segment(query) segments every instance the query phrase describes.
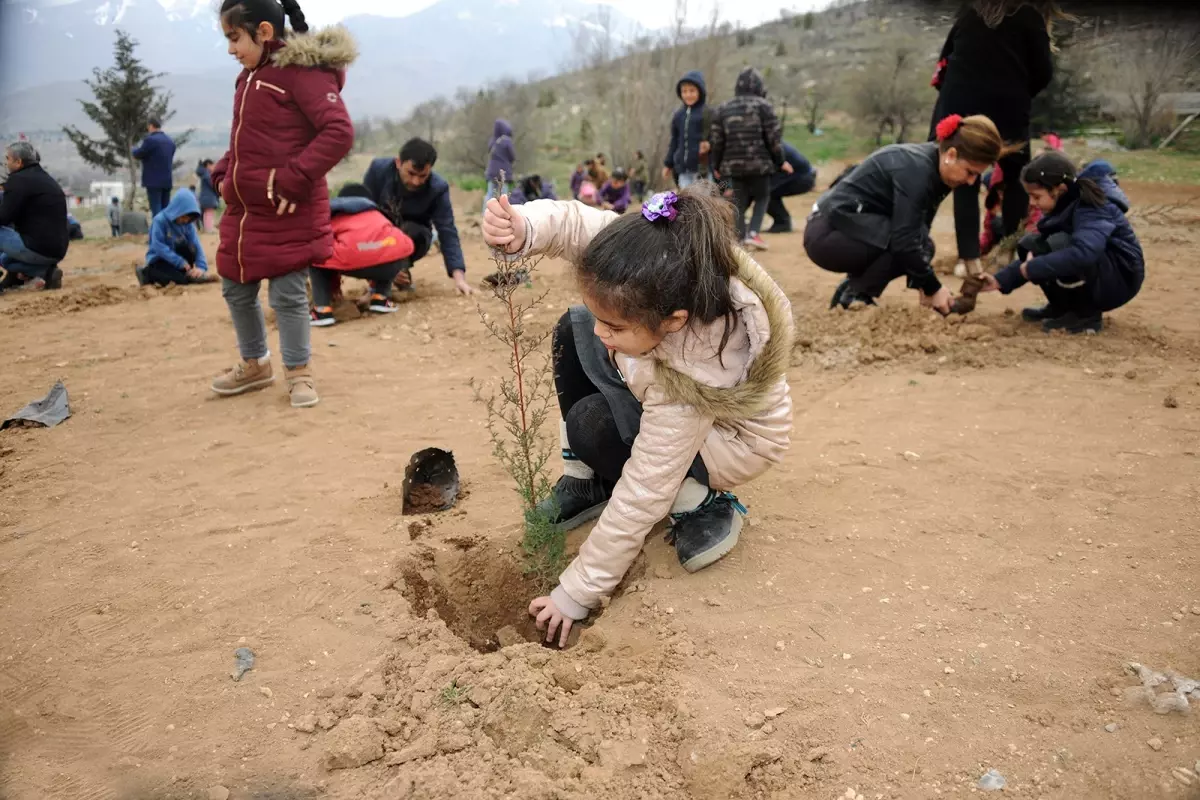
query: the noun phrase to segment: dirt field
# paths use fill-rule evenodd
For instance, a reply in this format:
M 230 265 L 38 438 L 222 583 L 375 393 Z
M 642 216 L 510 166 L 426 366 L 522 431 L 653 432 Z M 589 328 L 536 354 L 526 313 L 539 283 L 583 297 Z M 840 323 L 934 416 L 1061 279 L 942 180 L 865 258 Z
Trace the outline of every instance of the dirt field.
M 60 427 L 0 432 L 0 796 L 7 798 L 522 798 L 919 798 L 967 796 L 993 767 L 1019 798 L 1200 798 L 1200 714 L 1157 714 L 1137 695 L 1129 661 L 1200 678 L 1200 221 L 1195 208 L 1137 221 L 1151 266 L 1144 292 L 1096 338 L 1047 337 L 1012 314 L 1037 295 L 987 296 L 967 322 L 942 322 L 895 286 L 880 310 L 838 315 L 824 309 L 836 279 L 806 261 L 798 234 L 778 238 L 760 259 L 791 295 L 800 330 L 791 373 L 797 420 L 788 461 L 741 493 L 752 520 L 732 556 L 696 576 L 683 573 L 661 536 L 653 535 L 628 584 L 574 648 L 559 653 L 528 642 L 495 650 L 496 630 L 521 621 L 529 596 L 517 560 L 518 500 L 494 460 L 467 380 L 495 378 L 505 359 L 485 336 L 472 301 L 455 298 L 437 257 L 417 267 L 418 296 L 394 316 L 350 321 L 312 334 L 321 405 L 292 411 L 283 388 L 223 401 L 209 395 L 208 380 L 235 360 L 232 329 L 217 286 L 163 292 L 135 287 L 142 242 L 92 240 L 72 246 L 63 292 L 0 297 L 0 411 L 11 413 L 64 379 L 74 416 Z M 430 445 L 455 451 L 466 493 L 456 510 L 423 518 L 401 517 L 400 483 L 410 454 Z M 564 265 L 544 263 L 537 284 L 551 293 L 534 322 L 549 327 L 573 297 Z M 1191 196 L 1195 187 L 1130 186 L 1137 204 Z M 475 280 L 490 268 L 477 233 L 465 242 Z M 235 648 L 253 650 L 254 670 L 232 681 Z M 953 246 L 948 204 L 934 231 L 943 251 Z

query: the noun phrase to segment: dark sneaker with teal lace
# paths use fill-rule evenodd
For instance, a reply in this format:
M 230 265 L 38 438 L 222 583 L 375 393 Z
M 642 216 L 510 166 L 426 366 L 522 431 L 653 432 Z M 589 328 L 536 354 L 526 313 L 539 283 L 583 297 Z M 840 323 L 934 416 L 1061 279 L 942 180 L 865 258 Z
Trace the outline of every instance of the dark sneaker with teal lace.
M 1050 332 L 1058 330 L 1062 330 L 1070 334 L 1098 334 L 1103 328 L 1102 312 L 1086 312 L 1082 313 L 1072 311 L 1052 319 L 1048 319 L 1042 323 L 1042 327 L 1045 332 Z
M 563 475 L 555 486 L 551 496 L 538 505 L 538 510 L 547 514 L 553 523 L 556 532 L 565 532 L 573 530 L 601 516 L 612 494 L 605 482 L 598 478 L 584 479 Z
M 1021 315 L 1024 320 L 1030 322 L 1043 322 L 1047 320 L 1056 319 L 1064 315 L 1066 312 L 1048 304 L 1040 307 L 1027 307 L 1022 310 Z
M 747 510 L 732 493 L 710 491 L 705 501 L 696 510 L 671 515 L 672 525 L 669 535 L 675 547 L 679 561 L 686 571 L 695 572 L 714 563 L 732 550 L 736 544 Z

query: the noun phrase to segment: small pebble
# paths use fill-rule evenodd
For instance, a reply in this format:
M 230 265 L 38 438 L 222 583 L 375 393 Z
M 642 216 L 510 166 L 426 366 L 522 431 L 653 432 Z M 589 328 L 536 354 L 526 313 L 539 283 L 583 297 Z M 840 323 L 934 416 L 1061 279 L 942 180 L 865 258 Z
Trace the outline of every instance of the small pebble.
M 768 719 L 775 719 L 782 715 L 787 711 L 786 707 L 774 707 L 764 711 L 764 716 Z
M 853 656 L 849 653 L 843 653 L 842 655 L 842 659 L 845 660 L 850 660 Z
M 911 718 L 909 714 L 907 713 L 900 713 L 900 718 L 905 721 L 907 721 Z
M 168 724 L 166 727 L 166 731 L 168 732 L 172 732 L 176 729 L 174 724 Z
M 777 641 L 775 645 L 775 650 L 781 651 L 785 650 L 786 646 L 785 641 Z
M 754 729 L 758 729 L 763 727 L 766 721 L 765 715 L 757 712 L 753 712 L 745 717 L 744 722 L 747 727 Z
M 230 796 L 230 792 L 226 787 L 218 785 L 210 788 L 208 791 L 208 796 L 209 800 L 227 800 Z
M 1172 614 L 1172 618 L 1178 622 L 1184 618 L 1183 614 L 1179 612 L 1175 612 Z
M 955 670 L 951 667 L 948 666 L 944 668 L 944 673 L 947 674 L 954 674 Z
M 1163 401 L 1163 405 L 1165 408 L 1172 409 L 1178 408 L 1179 404 L 1177 399 L 1172 395 L 1167 395 Z
M 273 698 L 273 691 L 269 687 L 263 686 L 260 689 L 260 693 L 265 697 L 269 699 Z
M 1200 616 L 1200 605 L 1195 605 L 1191 607 L 1191 614 Z
M 1146 743 L 1150 748 L 1156 752 L 1163 750 L 1163 743 L 1161 739 L 1155 737 L 1150 739 Z
M 927 698 L 931 697 L 932 693 L 930 689 L 926 689 L 924 690 L 923 691 L 923 695 Z
M 131 542 L 130 547 L 133 549 L 138 549 L 139 547 L 139 542 L 135 540 Z
M 1118 725 L 1115 723 L 1110 723 L 1104 726 L 1105 731 L 1111 733 L 1115 733 L 1118 729 Z

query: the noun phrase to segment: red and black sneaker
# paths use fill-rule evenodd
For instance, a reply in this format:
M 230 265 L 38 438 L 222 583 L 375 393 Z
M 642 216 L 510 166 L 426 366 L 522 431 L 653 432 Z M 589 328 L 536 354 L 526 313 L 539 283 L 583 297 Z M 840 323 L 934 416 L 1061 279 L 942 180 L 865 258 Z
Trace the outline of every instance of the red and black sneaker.
M 372 293 L 368 305 L 368 310 L 373 313 L 386 314 L 396 313 L 399 309 L 398 305 L 385 295 L 378 293 Z
M 332 307 L 314 307 L 311 311 L 311 316 L 310 325 L 313 327 L 329 327 L 336 323 Z

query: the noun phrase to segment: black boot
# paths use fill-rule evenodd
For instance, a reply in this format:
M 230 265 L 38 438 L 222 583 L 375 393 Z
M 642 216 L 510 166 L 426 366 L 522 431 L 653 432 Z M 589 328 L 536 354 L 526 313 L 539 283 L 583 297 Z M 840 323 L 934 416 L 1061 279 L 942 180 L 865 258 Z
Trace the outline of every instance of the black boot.
M 1024 308 L 1021 313 L 1023 320 L 1030 322 L 1042 322 L 1059 318 L 1066 313 L 1050 304 L 1044 306 Z
M 671 515 L 672 523 L 670 534 L 680 563 L 687 572 L 695 572 L 714 563 L 728 553 L 736 545 L 746 511 L 734 494 L 710 491 L 706 499 L 696 510 Z
M 772 226 L 764 232 L 768 234 L 781 234 L 794 232 L 791 220 L 781 222 L 779 221 L 775 221 Z
M 45 281 L 44 290 L 58 290 L 62 288 L 63 274 L 62 270 L 56 266 L 49 271 Z
M 557 532 L 567 532 L 601 516 L 611 496 L 611 491 L 607 484 L 599 478 L 583 479 L 563 475 L 555 486 L 550 497 L 537 506 L 538 511 L 546 515 L 553 524 Z
M 1103 320 L 1101 312 L 1079 312 L 1071 311 L 1056 318 L 1044 320 L 1042 327 L 1045 332 L 1060 330 L 1065 331 L 1069 334 L 1097 334 L 1103 329 Z
M 848 309 L 857 302 L 871 307 L 876 305 L 875 298 L 868 294 L 857 291 L 851 286 L 851 282 L 847 278 L 836 289 L 830 304 L 830 309 L 838 307 Z

